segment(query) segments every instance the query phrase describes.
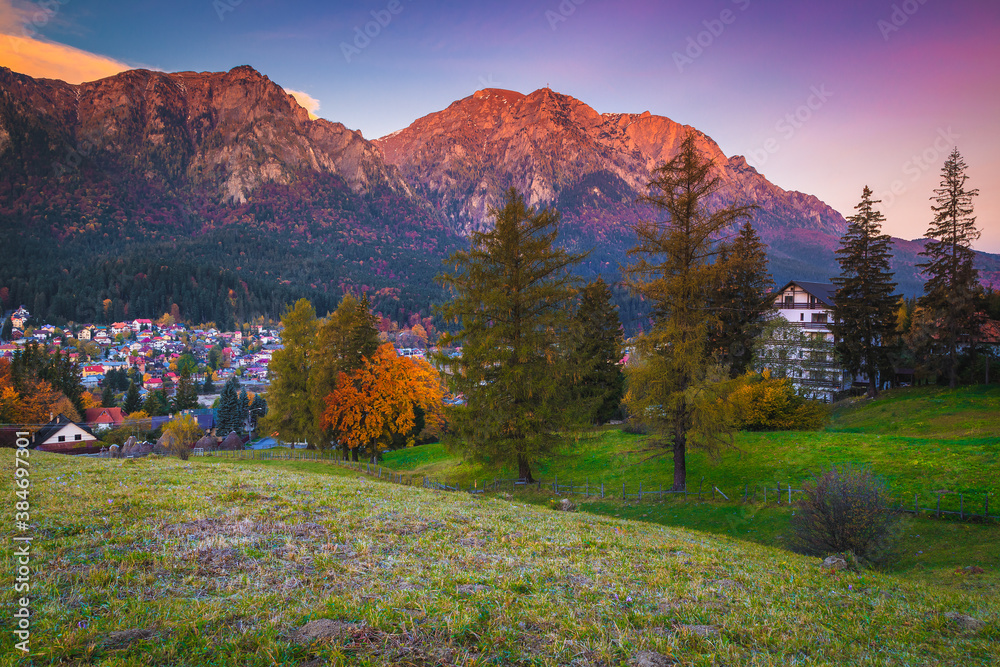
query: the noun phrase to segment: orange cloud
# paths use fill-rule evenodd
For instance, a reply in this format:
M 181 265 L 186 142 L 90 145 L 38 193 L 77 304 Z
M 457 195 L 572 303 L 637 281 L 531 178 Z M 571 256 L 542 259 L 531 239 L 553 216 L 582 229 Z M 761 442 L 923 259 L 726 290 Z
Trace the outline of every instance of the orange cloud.
M 76 84 L 99 79 L 114 75 L 131 67 L 119 61 L 62 44 L 41 41 L 33 38 L 7 34 L 0 34 L 0 64 L 14 71 L 37 78 L 49 78 L 62 80 L 72 84 Z
M 310 119 L 315 120 L 319 117 L 314 113 L 320 109 L 320 102 L 305 92 L 290 90 L 285 91 L 294 98 L 301 106 L 307 110 Z

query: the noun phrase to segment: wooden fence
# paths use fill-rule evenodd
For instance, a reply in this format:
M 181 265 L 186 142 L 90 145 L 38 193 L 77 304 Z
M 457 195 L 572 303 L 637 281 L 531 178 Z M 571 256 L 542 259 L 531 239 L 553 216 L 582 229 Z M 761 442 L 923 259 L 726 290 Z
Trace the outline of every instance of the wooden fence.
M 791 483 L 776 482 L 774 487 L 764 484 L 745 485 L 741 495 L 739 488 L 725 491 L 701 478 L 697 490 L 672 491 L 664 488 L 662 483 L 639 482 L 631 487 L 623 483 L 620 490 L 602 482 L 562 482 L 556 477 L 551 482 L 536 480 L 529 483 L 524 479 L 512 479 L 474 480 L 472 484 L 463 486 L 459 481 L 434 479 L 421 475 L 399 473 L 367 461 L 344 461 L 337 452 L 332 453 L 313 450 L 237 450 L 205 452 L 205 456 L 251 460 L 324 461 L 393 483 L 449 492 L 463 492 L 477 494 L 486 492 L 519 491 L 531 488 L 538 491 L 549 490 L 556 496 L 574 495 L 589 498 L 632 500 L 638 501 L 651 500 L 661 501 L 671 496 L 683 497 L 685 502 L 692 498 L 756 504 L 792 504 L 802 489 L 793 488 Z M 893 510 L 913 514 L 931 514 L 937 517 L 956 516 L 963 520 L 976 519 L 985 520 L 1000 519 L 1000 516 L 990 514 L 990 493 L 971 494 L 946 492 L 937 492 L 934 507 L 923 507 L 919 495 L 915 493 L 913 505 L 900 500 Z M 942 496 L 956 496 L 958 501 L 958 509 L 942 508 Z

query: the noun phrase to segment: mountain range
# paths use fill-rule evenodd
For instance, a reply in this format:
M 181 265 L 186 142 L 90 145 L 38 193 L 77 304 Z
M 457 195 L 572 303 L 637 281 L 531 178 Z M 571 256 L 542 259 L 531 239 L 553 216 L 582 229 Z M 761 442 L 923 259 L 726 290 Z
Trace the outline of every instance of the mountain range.
M 780 189 L 739 156 L 727 157 L 712 139 L 696 129 L 653 114 L 602 114 L 578 100 L 545 88 L 527 94 L 497 89 L 483 89 L 374 142 L 338 123 L 313 118 L 278 85 L 246 65 L 221 73 L 131 71 L 80 85 L 25 76 L 0 67 L 0 228 L 15 261 L 0 268 L 0 299 L 54 319 L 78 320 L 167 313 L 175 303 L 184 318 L 225 324 L 262 315 L 277 316 L 285 303 L 305 295 L 323 312 L 334 307 L 345 289 L 369 293 L 374 309 L 398 321 L 429 313 L 428 304 L 442 296 L 433 279 L 448 253 L 467 244 L 467 233 L 490 225 L 490 209 L 509 186 L 519 189 L 533 206 L 555 206 L 561 214 L 560 240 L 569 247 L 593 251 L 579 271 L 615 282 L 633 238 L 628 225 L 653 213 L 637 203 L 656 166 L 672 158 L 685 134 L 694 132 L 700 151 L 711 158 L 723 186 L 709 205 L 737 202 L 759 205 L 753 224 L 770 247 L 771 270 L 778 284 L 793 278 L 826 282 L 839 271 L 833 253 L 847 224 L 842 215 L 812 195 Z M 894 266 L 902 292 L 918 294 L 922 282 L 914 266 L 923 243 L 898 239 Z M 979 253 L 979 265 L 987 280 L 1000 278 L 1000 256 Z M 625 319 L 641 318 L 641 308 L 619 293 Z

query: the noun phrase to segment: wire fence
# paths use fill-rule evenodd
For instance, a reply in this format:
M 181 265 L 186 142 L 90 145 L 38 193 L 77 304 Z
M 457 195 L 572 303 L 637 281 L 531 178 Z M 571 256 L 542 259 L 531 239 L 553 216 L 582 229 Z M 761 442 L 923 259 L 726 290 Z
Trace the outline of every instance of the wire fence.
M 369 461 L 344 461 L 340 452 L 305 450 L 236 450 L 192 451 L 193 455 L 239 460 L 270 461 L 325 461 L 391 483 L 447 492 L 463 492 L 473 494 L 526 491 L 548 491 L 557 496 L 581 496 L 587 499 L 634 501 L 661 501 L 671 498 L 703 502 L 710 501 L 760 505 L 793 505 L 803 491 L 788 482 L 744 484 L 743 489 L 729 487 L 725 490 L 701 477 L 697 487 L 676 491 L 666 487 L 660 482 L 623 482 L 620 487 L 600 481 L 561 481 L 555 476 L 551 481 L 516 478 L 493 478 L 464 484 L 458 480 L 436 479 L 424 475 L 398 472 Z M 928 514 L 938 517 L 957 517 L 962 520 L 998 520 L 1000 516 L 990 514 L 990 492 L 969 493 L 942 491 L 933 493 L 934 499 L 929 508 L 919 494 L 914 494 L 912 503 L 901 499 L 892 506 L 891 510 L 915 515 Z

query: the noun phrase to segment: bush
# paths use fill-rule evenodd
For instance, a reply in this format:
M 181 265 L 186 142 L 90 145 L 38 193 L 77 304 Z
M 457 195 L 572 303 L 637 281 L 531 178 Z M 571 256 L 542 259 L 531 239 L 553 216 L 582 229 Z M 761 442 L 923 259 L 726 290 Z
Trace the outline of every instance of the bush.
M 825 470 L 804 484 L 802 496 L 791 519 L 793 550 L 809 555 L 823 556 L 835 553 L 852 553 L 862 562 L 876 565 L 885 563 L 891 558 L 898 538 L 899 515 L 889 509 L 888 494 L 885 484 L 868 469 L 845 465 Z
M 740 430 L 759 431 L 784 430 L 818 430 L 828 421 L 828 410 L 826 406 L 816 401 L 808 400 L 796 393 L 790 380 L 786 378 L 775 378 L 766 370 L 762 373 L 748 372 L 739 379 L 739 385 L 729 397 L 733 410 L 736 428 Z

